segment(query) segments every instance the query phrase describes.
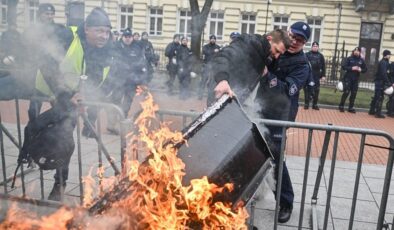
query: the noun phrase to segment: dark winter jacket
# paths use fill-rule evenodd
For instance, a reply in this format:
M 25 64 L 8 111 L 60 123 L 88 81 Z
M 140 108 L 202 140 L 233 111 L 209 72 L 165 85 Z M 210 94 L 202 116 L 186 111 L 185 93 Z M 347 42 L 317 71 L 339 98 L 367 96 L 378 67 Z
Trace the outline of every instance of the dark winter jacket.
M 111 67 L 111 81 L 115 81 L 118 86 L 122 86 L 125 82 L 130 80 L 136 84 L 141 84 L 145 83 L 146 79 L 146 71 L 147 65 L 145 55 L 144 48 L 141 43 L 137 41 L 133 41 L 130 45 L 127 45 L 121 40 L 116 43 L 116 54 L 114 58 L 114 63 Z
M 285 94 L 289 98 L 291 102 L 290 109 L 290 113 L 288 117 L 289 121 L 294 121 L 298 110 L 298 102 L 299 94 L 300 90 L 304 87 L 310 77 L 311 73 L 311 69 L 305 54 L 302 50 L 301 52 L 293 54 L 288 52 L 286 52 L 282 55 L 270 66 L 270 72 L 267 77 L 263 78 L 263 82 L 267 87 L 274 88 L 278 91 L 278 94 Z
M 325 76 L 326 76 L 326 72 L 325 61 L 324 57 L 320 52 L 316 52 L 310 51 L 306 53 L 306 55 L 311 65 L 312 69 L 312 73 L 315 81 L 317 81 L 321 78 Z
M 192 68 L 190 61 L 192 53 L 190 49 L 185 45 L 180 45 L 177 50 L 177 54 L 176 57 L 178 68 L 178 72 L 181 74 L 189 74 L 191 70 L 191 66 Z
M 270 49 L 271 46 L 265 36 L 243 34 L 228 46 L 224 47 L 218 54 L 214 56 L 212 60 L 208 64 L 210 71 L 209 75 L 212 79 L 210 85 L 210 93 L 209 98 L 214 99 L 213 90 L 217 83 L 223 80 L 227 80 L 240 101 L 242 103 L 249 95 L 258 82 L 260 78 L 265 66 L 271 62 Z
M 158 61 L 158 57 L 155 53 L 152 43 L 148 40 L 142 39 L 139 41 L 141 46 L 144 50 L 146 60 L 149 65 L 156 65 Z
M 374 81 L 379 84 L 383 87 L 384 86 L 391 85 L 391 82 L 389 78 L 390 72 L 391 72 L 389 60 L 385 58 L 381 58 L 383 59 L 379 62 L 377 72 L 376 72 Z
M 165 50 L 165 56 L 169 58 L 168 59 L 167 70 L 171 72 L 176 72 L 177 70 L 177 64 L 176 59 L 177 51 L 180 45 L 179 43 L 172 42 L 168 44 Z
M 357 66 L 361 68 L 361 73 L 365 73 L 367 71 L 367 67 L 364 60 L 360 57 L 358 57 L 353 55 L 349 57 L 342 63 L 342 69 L 346 71 L 344 77 L 349 79 L 358 81 L 359 80 L 360 72 L 352 70 L 352 67 Z
M 204 44 L 202 51 L 202 52 L 204 56 L 204 60 L 203 58 L 204 63 L 208 63 L 213 57 L 216 53 L 217 54 L 216 50 L 218 51 L 220 50 L 220 46 L 216 44 L 209 43 L 205 45 Z

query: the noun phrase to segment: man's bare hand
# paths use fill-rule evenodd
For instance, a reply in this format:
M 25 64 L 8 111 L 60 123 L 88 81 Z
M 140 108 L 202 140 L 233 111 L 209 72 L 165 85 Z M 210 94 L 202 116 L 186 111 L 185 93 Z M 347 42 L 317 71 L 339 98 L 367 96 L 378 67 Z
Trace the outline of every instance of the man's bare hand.
M 75 93 L 74 95 L 70 100 L 74 105 L 78 105 L 78 102 L 82 100 L 83 99 L 81 94 L 79 93 Z
M 214 90 L 216 99 L 217 98 L 220 98 L 223 94 L 227 94 L 231 97 L 235 96 L 234 95 L 234 92 L 232 90 L 230 86 L 226 80 L 223 80 L 218 83 Z

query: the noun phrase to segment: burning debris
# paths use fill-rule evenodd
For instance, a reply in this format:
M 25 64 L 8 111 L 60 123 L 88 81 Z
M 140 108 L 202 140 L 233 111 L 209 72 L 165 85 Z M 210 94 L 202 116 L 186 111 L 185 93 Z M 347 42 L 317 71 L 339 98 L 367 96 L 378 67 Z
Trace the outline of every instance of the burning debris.
M 129 135 L 130 141 L 127 149 L 128 155 L 122 175 L 110 180 L 116 181 L 100 194 L 98 199 L 92 200 L 94 189 L 87 184 L 93 184 L 91 179 L 85 177 L 85 186 L 84 207 L 72 209 L 68 208 L 62 208 L 52 215 L 39 218 L 29 217 L 19 210 L 15 208 L 10 209 L 6 220 L 0 224 L 0 229 L 247 229 L 246 222 L 248 214 L 244 207 L 234 208 L 232 203 L 218 201 L 215 197 L 221 193 L 234 190 L 234 185 L 229 183 L 219 186 L 209 182 L 207 176 L 191 180 L 188 186 L 182 186 L 182 180 L 185 175 L 185 164 L 177 155 L 178 148 L 176 146 L 185 141 L 183 133 L 171 131 L 166 123 L 159 123 L 155 116 L 158 107 L 153 101 L 152 95 L 145 91 L 139 91 L 146 99 L 141 103 L 142 111 L 135 120 L 136 132 Z M 147 159 L 141 163 L 131 157 L 143 151 L 147 154 Z

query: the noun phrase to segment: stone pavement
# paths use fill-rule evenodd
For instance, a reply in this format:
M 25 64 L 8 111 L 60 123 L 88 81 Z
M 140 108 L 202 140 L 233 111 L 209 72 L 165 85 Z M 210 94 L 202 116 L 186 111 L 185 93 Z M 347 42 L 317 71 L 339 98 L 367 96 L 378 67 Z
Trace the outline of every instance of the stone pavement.
M 330 209 L 328 229 L 347 229 L 356 171 L 356 162 L 358 155 L 359 141 L 360 137 L 352 135 L 341 134 L 339 140 L 338 159 L 336 163 L 333 192 Z M 385 165 L 388 151 L 370 147 L 365 147 L 365 162 L 362 168 L 354 226 L 354 229 L 375 229 L 384 179 Z M 364 112 L 359 112 L 355 114 L 345 113 L 340 113 L 336 110 L 330 109 L 322 109 L 318 111 L 300 109 L 297 121 L 309 123 L 324 124 L 332 123 L 336 125 L 383 130 L 394 135 L 394 118 L 379 119 L 369 116 Z M 295 201 L 292 219 L 288 223 L 280 225 L 279 229 L 295 229 L 298 223 L 299 212 L 304 170 L 306 138 L 307 132 L 302 130 L 288 129 L 287 163 L 293 183 L 295 194 Z M 201 112 L 205 106 L 205 101 L 197 100 L 195 95 L 190 99 L 184 101 L 175 96 L 167 96 L 161 80 L 152 83 L 154 99 L 159 105 L 161 109 Z M 256 195 L 255 225 L 260 229 L 272 229 L 275 205 L 274 197 L 267 184 L 263 183 Z M 310 165 L 303 225 L 303 229 L 309 229 L 311 225 L 310 215 L 311 211 L 310 200 L 315 182 L 323 138 L 323 132 L 316 132 L 313 139 L 312 158 Z M 82 138 L 82 161 L 83 175 L 87 175 L 91 171 L 95 175 L 98 160 L 97 147 L 94 140 Z M 72 155 L 70 174 L 64 203 L 68 205 L 75 205 L 79 203 L 79 185 L 77 152 Z M 331 162 L 327 161 L 324 170 L 324 175 L 319 188 L 318 210 L 319 214 L 319 226 L 322 226 L 327 193 Z M 13 135 L 17 133 L 14 116 L 15 112 L 12 102 L 0 102 L 0 111 L 3 121 Z M 25 177 L 27 196 L 33 198 L 40 199 L 40 192 L 39 171 L 35 169 Z M 7 178 L 11 176 L 16 166 L 17 150 L 7 138 L 4 139 Z M 119 145 L 119 136 L 109 135 L 104 131 L 103 140 L 111 155 L 120 166 Z M 391 181 L 390 197 L 387 204 L 386 221 L 393 222 L 394 210 L 394 175 Z M 44 178 L 45 198 L 53 185 L 53 171 L 44 171 Z M 383 138 L 373 137 L 367 138 L 367 142 L 383 146 L 388 146 Z M 27 102 L 21 101 L 22 123 L 26 122 Z M 11 195 L 21 195 L 21 187 L 20 180 L 17 180 L 16 189 L 10 190 Z M 113 171 L 105 159 L 105 176 L 113 176 Z M 139 98 L 135 98 L 131 111 L 137 111 Z M 178 130 L 181 128 L 179 122 L 172 122 L 171 127 Z M 0 214 L 4 215 L 7 210 L 4 206 L 0 210 Z M 5 180 L 1 174 L 0 181 Z M 3 206 L 8 202 L 2 201 Z

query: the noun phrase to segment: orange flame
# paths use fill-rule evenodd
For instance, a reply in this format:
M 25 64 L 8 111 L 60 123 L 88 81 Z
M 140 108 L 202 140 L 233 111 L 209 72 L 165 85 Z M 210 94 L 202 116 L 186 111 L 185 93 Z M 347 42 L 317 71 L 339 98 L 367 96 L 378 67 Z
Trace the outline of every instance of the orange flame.
M 129 136 L 130 143 L 128 144 L 126 160 L 124 164 L 125 168 L 118 179 L 110 182 L 118 181 L 122 178 L 126 178 L 131 182 L 131 186 L 127 188 L 121 199 L 113 203 L 109 209 L 97 216 L 88 218 L 69 211 L 62 210 L 62 217 L 57 213 L 40 219 L 33 225 L 51 223 L 58 218 L 59 225 L 51 229 L 62 229 L 74 217 L 73 224 L 79 229 L 105 229 L 127 229 L 247 229 L 246 220 L 249 215 L 243 206 L 234 211 L 231 203 L 215 202 L 213 196 L 226 190 L 232 191 L 233 184 L 226 184 L 223 188 L 208 182 L 208 177 L 192 180 L 187 187 L 182 186 L 182 179 L 185 174 L 185 166 L 181 159 L 177 157 L 177 150 L 174 145 L 184 140 L 181 132 L 172 132 L 166 124 L 159 123 L 155 116 L 159 106 L 154 104 L 152 95 L 140 88 L 138 92 L 145 96 L 145 100 L 141 103 L 142 111 L 135 121 L 136 130 L 134 134 Z M 14 229 L 14 225 L 24 221 L 7 217 L 7 221 L 0 225 L 0 229 Z M 85 189 L 91 192 L 94 180 L 90 177 L 85 179 Z M 91 194 L 85 194 L 84 207 L 92 203 Z M 147 160 L 141 163 L 134 157 L 144 152 Z M 115 183 L 110 187 L 114 193 L 121 188 Z M 12 211 L 8 215 L 16 215 Z M 19 227 L 15 229 L 27 229 Z M 37 228 L 41 229 L 49 229 L 51 228 Z M 75 224 L 80 222 L 84 224 Z

